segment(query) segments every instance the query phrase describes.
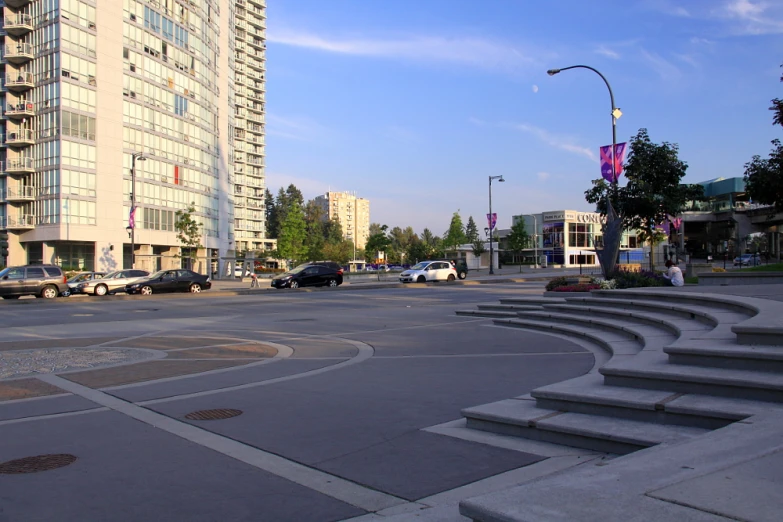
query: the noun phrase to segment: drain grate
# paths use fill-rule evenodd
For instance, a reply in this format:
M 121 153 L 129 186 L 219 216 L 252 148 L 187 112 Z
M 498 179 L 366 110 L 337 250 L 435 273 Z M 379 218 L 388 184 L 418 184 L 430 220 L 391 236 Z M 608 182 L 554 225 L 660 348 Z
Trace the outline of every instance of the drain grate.
M 243 414 L 242 410 L 232 409 L 211 409 L 207 410 L 199 410 L 186 414 L 185 417 L 190 420 L 219 420 L 231 418 Z
M 55 469 L 69 465 L 78 459 L 76 456 L 68 454 L 47 454 L 45 455 L 32 456 L 0 463 L 0 474 L 22 474 L 40 472 Z

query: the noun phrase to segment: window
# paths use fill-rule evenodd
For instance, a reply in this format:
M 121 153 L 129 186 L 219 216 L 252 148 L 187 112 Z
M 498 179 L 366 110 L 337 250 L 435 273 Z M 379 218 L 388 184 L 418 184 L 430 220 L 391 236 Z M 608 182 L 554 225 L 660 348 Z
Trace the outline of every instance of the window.
M 44 271 L 43 268 L 28 268 L 26 277 L 29 279 L 41 279 L 45 277 Z
M 12 268 L 6 273 L 4 277 L 8 279 L 24 279 L 25 275 L 25 268 Z

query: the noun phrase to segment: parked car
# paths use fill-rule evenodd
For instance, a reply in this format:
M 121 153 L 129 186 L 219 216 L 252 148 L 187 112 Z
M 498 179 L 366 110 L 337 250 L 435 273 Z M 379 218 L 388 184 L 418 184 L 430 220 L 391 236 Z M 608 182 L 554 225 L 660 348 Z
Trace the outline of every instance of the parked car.
M 130 294 L 150 295 L 154 293 L 167 292 L 182 292 L 199 293 L 203 290 L 207 290 L 211 288 L 211 278 L 193 271 L 184 269 L 177 269 L 173 270 L 165 270 L 159 271 L 147 277 L 125 286 L 125 291 Z
M 744 254 L 734 259 L 734 266 L 757 266 L 761 264 L 760 254 Z
M 308 266 L 316 265 L 323 266 L 327 267 L 337 272 L 342 275 L 344 271 L 343 267 L 339 263 L 332 261 L 313 261 L 304 263 L 296 267 L 297 268 Z
M 98 279 L 101 279 L 105 274 L 105 272 L 82 272 L 73 276 L 67 280 L 68 289 L 61 293 L 65 298 L 75 292 L 76 287 L 81 283 Z
M 423 283 L 429 281 L 454 281 L 458 276 L 457 271 L 449 261 L 435 260 L 437 261 L 423 261 L 402 272 L 399 277 L 400 281 L 404 283 L 408 283 L 412 282 Z
M 295 288 L 307 286 L 324 286 L 335 287 L 343 283 L 343 278 L 342 271 L 338 271 L 328 266 L 316 264 L 303 264 L 289 271 L 274 277 L 271 281 L 271 286 L 278 289 L 287 288 Z
M 129 269 L 127 270 L 121 270 L 108 273 L 103 278 L 79 283 L 72 292 L 98 296 L 110 295 L 118 292 L 125 292 L 125 286 L 138 280 L 149 276 L 150 272 L 143 270 Z
M 49 299 L 55 298 L 68 291 L 67 279 L 60 267 L 52 265 L 28 265 L 17 267 L 9 267 L 0 271 L 0 295 L 5 299 L 17 299 L 21 296 L 28 295 Z
M 450 262 L 452 266 L 456 269 L 458 278 L 462 280 L 466 279 L 468 271 L 467 262 L 463 259 L 449 259 L 445 261 Z

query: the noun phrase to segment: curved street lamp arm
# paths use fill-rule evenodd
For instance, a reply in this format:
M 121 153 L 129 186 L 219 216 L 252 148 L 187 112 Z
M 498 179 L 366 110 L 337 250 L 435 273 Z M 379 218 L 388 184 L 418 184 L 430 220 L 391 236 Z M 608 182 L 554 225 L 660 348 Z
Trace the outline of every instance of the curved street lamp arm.
M 616 108 L 612 89 L 607 79 L 601 72 L 594 68 L 590 66 L 584 65 L 576 65 L 557 69 L 551 69 L 546 72 L 551 76 L 559 73 L 559 72 L 571 69 L 580 68 L 588 69 L 594 72 L 599 75 L 606 85 L 609 91 L 612 108 L 613 112 Z

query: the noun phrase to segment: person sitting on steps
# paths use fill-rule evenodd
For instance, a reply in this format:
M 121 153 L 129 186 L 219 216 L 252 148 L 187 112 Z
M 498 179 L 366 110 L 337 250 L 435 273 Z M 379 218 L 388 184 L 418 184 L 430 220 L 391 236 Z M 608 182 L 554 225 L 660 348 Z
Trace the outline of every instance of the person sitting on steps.
M 680 287 L 684 286 L 684 280 L 683 275 L 681 271 L 678 267 L 676 262 L 671 260 L 667 260 L 665 264 L 668 270 L 667 273 L 663 274 L 663 277 L 667 279 L 670 286 Z

